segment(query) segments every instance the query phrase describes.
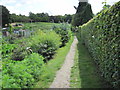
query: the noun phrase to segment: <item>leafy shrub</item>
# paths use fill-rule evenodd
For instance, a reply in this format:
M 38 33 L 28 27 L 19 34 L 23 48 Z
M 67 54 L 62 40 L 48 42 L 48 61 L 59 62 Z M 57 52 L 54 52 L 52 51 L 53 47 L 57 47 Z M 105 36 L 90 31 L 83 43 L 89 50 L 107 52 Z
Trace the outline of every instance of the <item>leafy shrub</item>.
M 67 27 L 70 27 L 62 24 L 61 26 L 54 26 L 53 29 L 56 33 L 60 35 L 62 44 L 61 43 L 61 47 L 66 45 L 66 44 L 69 40 L 71 36 L 71 33 L 70 28 Z
M 23 88 L 32 87 L 34 84 L 34 82 L 39 80 L 39 76 L 41 75 L 43 70 L 42 71 L 43 64 L 44 66 L 43 57 L 38 55 L 39 54 L 34 53 L 24 59 L 23 61 L 13 61 L 9 60 L 8 62 L 3 61 L 3 69 L 2 73 L 3 77 L 2 82 L 2 87 L 5 88 Z
M 13 60 L 20 61 L 24 59 L 25 57 L 29 55 L 28 50 L 26 50 L 26 49 L 28 45 L 27 42 L 28 44 L 28 39 L 26 38 L 24 38 L 20 40 L 16 40 L 14 44 L 16 45 L 16 46 L 12 52 L 11 59 Z
M 34 52 L 38 53 L 44 57 L 45 58 L 45 62 L 46 61 L 52 58 L 55 53 L 55 52 L 59 47 L 61 43 L 60 40 L 61 39 L 59 35 L 58 35 L 53 31 L 47 32 L 45 33 L 39 30 L 34 34 L 36 35 L 34 35 L 29 38 L 25 38 L 18 41 L 17 40 L 15 44 L 18 45 L 13 51 L 13 53 L 11 59 L 18 61 L 20 61 L 24 59 L 25 57 L 26 56 L 27 56 L 31 53 L 34 53 Z M 29 49 L 27 49 L 28 47 L 31 48 Z M 32 49 L 31 50 L 31 51 L 30 53 L 30 49 Z
M 78 32 L 78 27 L 76 27 L 72 26 L 71 29 L 71 31 L 75 33 L 76 32 Z
M 24 49 L 26 48 L 18 46 L 17 48 L 13 50 L 13 52 L 11 56 L 11 59 L 18 61 L 20 61 L 24 59 L 26 55 L 27 57 L 28 53 L 27 50 Z
M 2 47 L 2 54 L 7 54 L 11 52 L 12 52 L 12 51 L 16 46 L 13 44 L 3 44 Z
M 27 68 L 26 72 L 30 73 L 37 82 L 39 79 L 40 74 L 41 75 L 43 70 L 42 69 L 42 68 L 44 64 L 43 59 L 44 61 L 44 58 L 38 54 L 36 53 L 32 53 L 31 55 L 27 57 L 22 61 L 24 65 L 25 64 L 27 67 Z
M 120 76 L 119 74 L 120 70 L 119 63 L 120 63 L 118 50 L 120 46 L 119 45 L 120 42 L 118 38 L 120 37 L 120 28 L 119 24 L 120 16 L 120 1 L 114 5 L 110 8 L 103 11 L 94 18 L 87 23 L 80 27 L 79 34 L 81 37 L 86 46 L 91 53 L 95 61 L 98 65 L 101 72 L 101 74 L 105 79 L 108 83 L 109 81 L 111 85 L 116 88 L 120 88 Z
M 30 43 L 30 46 L 34 53 L 35 52 L 40 54 L 45 58 L 45 62 L 46 61 L 52 58 L 55 53 L 55 49 L 56 51 L 59 47 L 61 43 L 60 40 L 62 38 L 58 37 L 60 36 L 58 35 L 53 31 L 51 31 L 47 33 L 41 32 L 43 31 L 38 31 L 36 36 L 32 37 L 32 39 L 30 40 L 34 41 Z
M 15 44 L 9 44 L 5 42 L 4 41 L 1 47 L 2 49 L 1 48 L 2 59 L 6 58 L 10 58 L 11 55 L 16 46 Z
M 27 72 L 26 73 L 27 68 L 28 67 L 20 62 L 15 63 L 15 64 L 11 62 L 12 63 L 7 64 L 7 66 L 3 67 L 3 78 L 2 83 L 3 81 L 2 85 L 3 83 L 3 88 L 15 88 L 24 87 L 24 88 L 30 85 L 31 87 L 32 85 L 32 84 L 34 81 L 33 77 L 32 76 L 32 75 Z

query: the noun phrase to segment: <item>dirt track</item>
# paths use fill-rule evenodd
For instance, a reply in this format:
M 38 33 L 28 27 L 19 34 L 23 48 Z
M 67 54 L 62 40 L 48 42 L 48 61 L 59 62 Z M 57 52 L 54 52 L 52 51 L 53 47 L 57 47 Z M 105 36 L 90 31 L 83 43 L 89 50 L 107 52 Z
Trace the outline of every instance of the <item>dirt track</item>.
M 76 46 L 78 42 L 77 38 L 75 37 L 70 49 L 70 50 L 66 57 L 65 61 L 63 65 L 59 71 L 57 71 L 56 76 L 53 82 L 50 87 L 51 88 L 70 88 L 70 80 L 71 68 L 74 64 L 74 59 Z

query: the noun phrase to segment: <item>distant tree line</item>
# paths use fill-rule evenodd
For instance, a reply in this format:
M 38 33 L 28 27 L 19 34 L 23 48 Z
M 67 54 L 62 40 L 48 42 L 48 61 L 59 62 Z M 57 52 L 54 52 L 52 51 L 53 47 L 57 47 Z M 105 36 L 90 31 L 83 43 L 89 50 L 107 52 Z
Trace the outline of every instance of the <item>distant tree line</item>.
M 71 23 L 73 27 L 77 27 L 81 25 L 82 25 L 87 22 L 92 18 L 94 17 L 94 15 L 92 11 L 91 5 L 87 2 L 83 2 L 80 0 L 79 5 L 78 3 L 78 7 L 74 6 L 75 10 L 76 8 L 76 13 L 74 15 L 66 14 L 63 16 L 61 15 L 57 15 L 53 16 L 43 12 L 44 13 L 36 13 L 36 14 L 32 12 L 29 12 L 29 16 L 21 15 L 22 14 L 16 15 L 15 13 L 11 14 L 10 14 L 8 9 L 4 6 L 0 5 L 0 10 L 2 10 L 2 15 L 0 12 L 0 18 L 1 16 L 2 18 L 2 25 L 4 28 L 5 24 L 16 22 L 52 22 L 56 23 L 65 22 Z M 103 2 L 104 5 L 102 10 L 101 11 L 96 14 L 99 14 L 101 12 L 105 9 L 110 7 L 110 5 L 106 4 L 106 0 L 105 2 Z M 1 21 L 1 18 L 0 19 Z
M 60 15 L 51 16 L 47 13 L 35 13 L 37 14 L 30 12 L 29 11 L 29 16 L 21 15 L 22 14 L 17 15 L 14 13 L 10 14 L 10 12 L 5 6 L 1 5 L 0 6 L 0 11 L 1 9 L 2 13 L 0 13 L 0 19 L 2 19 L 2 27 L 5 27 L 5 23 L 6 24 L 17 22 L 55 22 L 53 23 L 66 22 L 71 23 L 72 19 L 72 16 L 74 15 L 66 14 L 64 16 Z
M 30 12 L 29 11 L 29 16 L 22 15 L 20 14 L 21 15 L 12 14 L 10 15 L 11 19 L 11 22 L 55 22 L 53 23 L 66 22 L 71 23 L 72 17 L 73 16 L 69 14 L 65 14 L 64 16 L 61 15 L 51 16 L 50 17 L 48 13 L 35 13 L 37 14 Z
M 22 15 L 21 14 L 17 15 L 14 13 L 12 14 L 10 14 L 10 21 L 11 23 L 16 22 L 29 22 L 30 20 L 30 18 L 28 16 Z

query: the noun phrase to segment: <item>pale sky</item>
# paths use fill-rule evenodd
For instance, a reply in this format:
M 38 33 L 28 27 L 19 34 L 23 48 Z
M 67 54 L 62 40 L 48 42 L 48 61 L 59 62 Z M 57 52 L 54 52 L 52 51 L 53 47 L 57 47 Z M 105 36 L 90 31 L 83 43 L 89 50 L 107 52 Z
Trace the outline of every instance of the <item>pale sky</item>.
M 3 5 L 7 7 L 10 12 L 10 13 L 14 13 L 19 14 L 26 15 L 28 16 L 30 11 L 34 13 L 39 13 L 46 12 L 50 15 L 58 15 L 71 14 L 75 14 L 76 11 L 73 6 L 76 6 L 77 8 L 79 1 L 80 0 L 0 0 L 0 5 Z M 103 6 L 102 2 L 106 0 L 89 0 L 87 1 L 91 4 L 94 15 L 95 14 L 101 10 Z M 116 2 L 120 1 L 120 0 L 107 0 L 107 4 L 113 5 Z

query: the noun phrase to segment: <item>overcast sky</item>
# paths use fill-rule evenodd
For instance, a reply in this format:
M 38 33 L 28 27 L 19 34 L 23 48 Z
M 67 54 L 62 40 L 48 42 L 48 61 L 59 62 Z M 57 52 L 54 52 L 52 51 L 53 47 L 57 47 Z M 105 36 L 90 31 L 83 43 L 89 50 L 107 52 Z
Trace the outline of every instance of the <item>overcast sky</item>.
M 0 0 L 0 5 L 3 5 L 7 7 L 10 12 L 10 13 L 14 13 L 19 14 L 26 15 L 28 16 L 30 11 L 34 13 L 39 13 L 46 12 L 50 14 L 48 15 L 59 15 L 70 14 L 74 14 L 76 11 L 73 6 L 78 6 L 79 0 Z M 89 0 L 87 1 L 91 4 L 94 15 L 95 14 L 101 10 L 103 6 L 102 2 L 106 0 Z M 116 2 L 120 1 L 120 0 L 107 0 L 107 4 L 113 5 Z

